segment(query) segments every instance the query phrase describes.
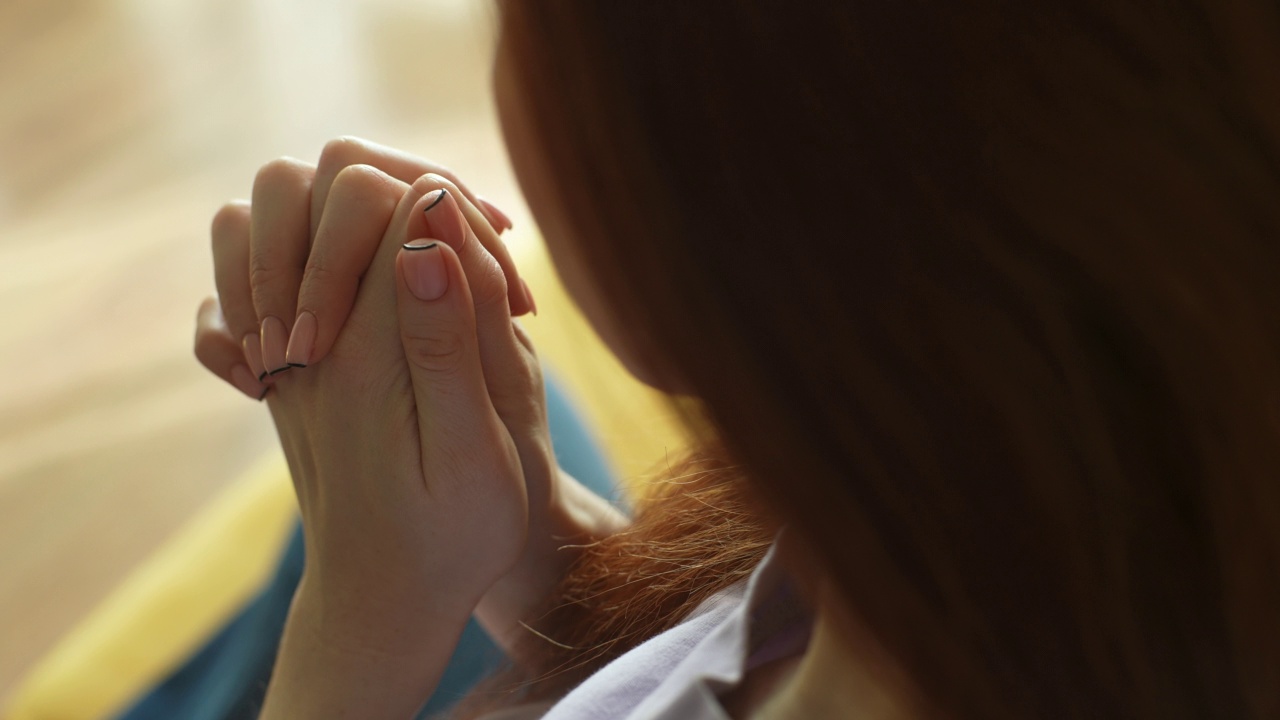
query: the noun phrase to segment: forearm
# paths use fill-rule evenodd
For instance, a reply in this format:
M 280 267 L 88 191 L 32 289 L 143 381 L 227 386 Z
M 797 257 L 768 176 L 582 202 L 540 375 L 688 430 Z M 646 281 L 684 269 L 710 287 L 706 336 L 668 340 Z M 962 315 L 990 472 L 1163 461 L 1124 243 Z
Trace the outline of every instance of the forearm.
M 325 598 L 306 588 L 304 578 L 291 607 L 261 717 L 265 720 L 292 718 L 412 718 L 433 692 L 452 654 L 468 617 L 457 609 L 425 608 L 402 620 L 368 612 L 352 612 L 326 605 Z

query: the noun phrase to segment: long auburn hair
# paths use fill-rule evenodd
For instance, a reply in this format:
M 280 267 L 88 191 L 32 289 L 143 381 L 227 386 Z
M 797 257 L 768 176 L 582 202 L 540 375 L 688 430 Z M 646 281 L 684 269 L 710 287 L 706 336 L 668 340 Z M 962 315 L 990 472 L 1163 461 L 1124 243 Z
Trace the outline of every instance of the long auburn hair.
M 972 0 L 690 1 L 507 0 L 499 3 L 525 106 L 559 202 L 613 316 L 696 396 L 727 467 L 711 485 L 724 495 L 757 497 L 795 533 L 880 662 L 905 682 L 894 691 L 918 714 L 959 717 L 1280 717 L 1280 6 L 1266 0 Z M 626 614 L 629 594 L 620 578 L 610 601 L 539 629 L 549 637 L 574 636 L 525 672 L 536 678 L 568 663 L 592 667 L 679 618 L 673 610 L 617 642 L 608 614 Z M 605 544 L 569 576 L 563 598 L 581 601 L 627 554 Z M 758 559 L 765 523 L 702 503 L 705 523 L 741 533 L 739 561 Z M 670 493 L 623 542 L 673 535 L 661 508 L 681 493 Z M 726 581 L 713 573 L 683 577 L 683 610 Z M 567 684 L 550 682 L 523 696 L 562 693 Z

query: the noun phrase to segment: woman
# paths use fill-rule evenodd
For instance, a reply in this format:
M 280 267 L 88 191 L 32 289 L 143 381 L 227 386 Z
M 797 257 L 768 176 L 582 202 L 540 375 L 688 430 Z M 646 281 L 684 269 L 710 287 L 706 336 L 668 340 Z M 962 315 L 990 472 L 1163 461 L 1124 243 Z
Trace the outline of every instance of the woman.
M 507 704 L 545 717 L 1273 717 L 1280 713 L 1280 441 L 1280 101 L 1280 13 L 1273 3 L 1019 2 L 609 3 L 504 1 L 495 86 L 511 158 L 564 282 L 608 344 L 639 377 L 680 397 L 702 448 L 631 524 L 556 468 L 548 449 L 533 348 L 511 319 L 534 305 L 496 234 L 505 220 L 454 179 L 395 152 L 349 141 L 331 145 L 316 167 L 284 160 L 260 171 L 251 203 L 227 206 L 213 227 L 220 301 L 203 307 L 198 351 L 213 370 L 271 406 L 302 505 L 308 564 L 291 612 L 262 717 L 406 717 L 430 694 L 466 619 L 474 613 L 513 660 L 461 713 L 482 714 Z

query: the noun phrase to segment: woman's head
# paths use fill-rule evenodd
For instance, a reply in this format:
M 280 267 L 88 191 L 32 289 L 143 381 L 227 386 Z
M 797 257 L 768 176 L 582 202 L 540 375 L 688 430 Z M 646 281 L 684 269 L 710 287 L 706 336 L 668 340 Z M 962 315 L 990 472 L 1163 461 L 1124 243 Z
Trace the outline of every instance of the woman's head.
M 653 383 L 691 393 L 752 488 L 795 528 L 855 624 L 928 707 L 966 718 L 1050 715 L 1171 717 L 1280 712 L 1280 696 L 1266 673 L 1280 669 L 1280 356 L 1280 13 L 1273 3 L 991 2 L 541 2 L 507 0 L 497 81 L 513 162 L 567 284 L 612 345 Z

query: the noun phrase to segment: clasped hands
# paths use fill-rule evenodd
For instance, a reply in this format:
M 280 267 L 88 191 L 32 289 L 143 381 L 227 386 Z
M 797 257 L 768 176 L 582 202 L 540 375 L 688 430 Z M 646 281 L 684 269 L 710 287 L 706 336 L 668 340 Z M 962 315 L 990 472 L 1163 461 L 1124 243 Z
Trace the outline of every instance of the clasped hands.
M 288 463 L 302 514 L 307 563 L 290 617 L 342 652 L 412 659 L 474 612 L 498 641 L 510 650 L 521 635 L 520 623 L 544 601 L 575 555 L 562 547 L 589 542 L 621 529 L 626 520 L 615 509 L 558 469 L 550 444 L 540 370 L 533 346 L 512 318 L 534 309 L 533 300 L 498 234 L 511 224 L 496 207 L 472 194 L 453 174 L 428 161 L 354 138 L 329 142 L 316 165 L 283 158 L 264 165 L 255 177 L 251 201 L 226 204 L 213 218 L 212 238 L 217 294 L 198 309 L 195 355 L 210 371 L 256 399 L 265 395 Z

